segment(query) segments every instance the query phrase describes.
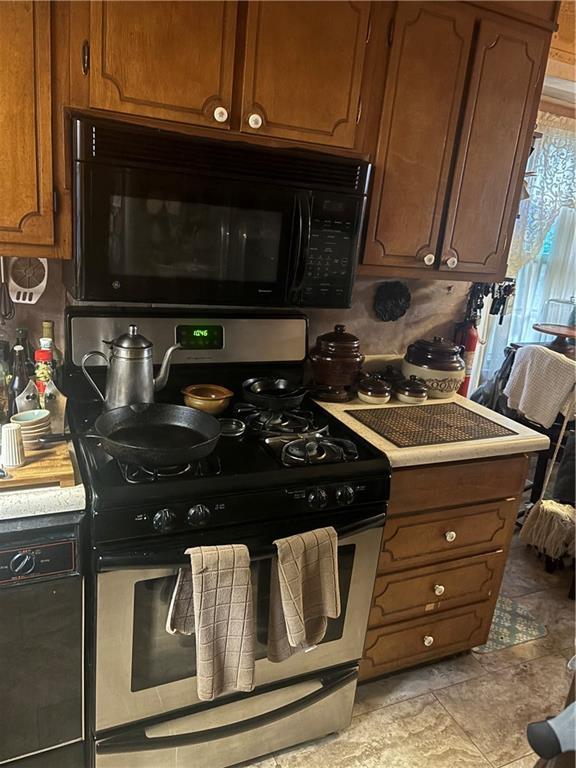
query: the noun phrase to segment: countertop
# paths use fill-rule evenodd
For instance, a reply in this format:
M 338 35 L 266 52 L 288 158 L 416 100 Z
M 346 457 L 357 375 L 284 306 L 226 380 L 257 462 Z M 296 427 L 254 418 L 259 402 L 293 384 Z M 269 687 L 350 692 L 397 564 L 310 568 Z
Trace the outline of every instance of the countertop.
M 81 481 L 81 477 L 72 443 L 68 443 L 75 472 L 76 484 L 70 487 L 50 486 L 39 486 L 16 490 L 8 489 L 2 490 L 0 484 L 0 520 L 4 520 L 57 513 L 79 511 L 84 511 L 86 504 L 86 495 L 84 486 Z
M 423 408 L 432 408 L 439 404 L 454 402 L 502 426 L 514 431 L 515 435 L 411 447 L 398 447 L 359 422 L 345 412 L 352 410 L 383 408 L 381 409 L 411 407 L 393 399 L 389 403 L 382 405 L 367 404 L 357 399 L 346 403 L 329 403 L 317 401 L 319 405 L 367 441 L 386 454 L 393 468 L 459 461 L 546 450 L 549 446 L 549 438 L 466 398 L 456 395 L 449 399 L 431 399 L 416 407 Z

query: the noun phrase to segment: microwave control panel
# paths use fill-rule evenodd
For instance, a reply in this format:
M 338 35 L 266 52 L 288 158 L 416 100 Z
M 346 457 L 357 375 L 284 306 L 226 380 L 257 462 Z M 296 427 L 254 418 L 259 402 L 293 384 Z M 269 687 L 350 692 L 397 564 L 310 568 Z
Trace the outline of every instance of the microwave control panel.
M 314 200 L 313 205 L 309 242 L 302 288 L 302 305 L 307 306 L 339 306 L 344 307 L 349 304 L 356 262 L 358 200 Z

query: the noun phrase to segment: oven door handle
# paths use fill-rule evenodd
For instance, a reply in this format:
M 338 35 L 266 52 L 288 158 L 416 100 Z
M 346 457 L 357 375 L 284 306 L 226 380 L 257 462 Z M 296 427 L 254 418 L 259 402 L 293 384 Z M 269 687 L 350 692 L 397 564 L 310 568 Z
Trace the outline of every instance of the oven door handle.
M 98 573 L 139 568 L 177 569 L 186 566 L 186 560 L 178 562 L 170 556 L 175 558 L 179 555 L 171 549 L 171 554 L 167 557 L 160 552 L 157 562 L 154 558 L 155 553 L 143 551 L 125 551 L 100 553 L 97 558 L 96 566 Z M 386 512 L 384 511 L 376 515 L 336 528 L 340 544 L 347 538 L 371 529 L 382 527 L 386 518 Z M 250 552 L 250 558 L 251 562 L 270 559 L 276 554 L 277 550 L 275 546 L 270 545 Z
M 276 723 L 319 703 L 357 679 L 358 668 L 356 665 L 353 669 L 326 676 L 321 680 L 321 688 L 277 709 L 238 722 L 186 734 L 151 737 L 147 736 L 146 725 L 137 726 L 121 736 L 114 736 L 97 742 L 97 754 L 115 754 L 165 749 L 182 748 L 218 740 L 248 732 L 255 728 Z

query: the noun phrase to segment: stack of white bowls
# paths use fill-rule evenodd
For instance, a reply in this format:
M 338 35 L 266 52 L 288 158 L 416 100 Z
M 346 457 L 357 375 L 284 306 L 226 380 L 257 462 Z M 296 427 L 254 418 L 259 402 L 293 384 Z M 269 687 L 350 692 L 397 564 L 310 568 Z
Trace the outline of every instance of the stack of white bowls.
M 51 415 L 49 411 L 44 409 L 35 409 L 14 414 L 11 418 L 11 422 L 20 425 L 24 447 L 25 451 L 38 450 L 44 446 L 38 441 L 42 437 L 51 433 L 51 425 L 50 423 Z

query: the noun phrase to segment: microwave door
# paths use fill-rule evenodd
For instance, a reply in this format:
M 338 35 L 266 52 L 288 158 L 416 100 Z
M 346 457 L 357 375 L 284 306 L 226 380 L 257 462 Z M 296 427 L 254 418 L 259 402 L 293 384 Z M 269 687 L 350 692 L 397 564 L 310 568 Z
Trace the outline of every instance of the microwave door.
M 226 181 L 186 173 L 85 163 L 81 176 L 82 235 L 77 257 L 84 299 L 106 301 L 265 306 L 286 306 L 291 275 L 293 251 L 294 191 L 286 188 L 231 179 Z

